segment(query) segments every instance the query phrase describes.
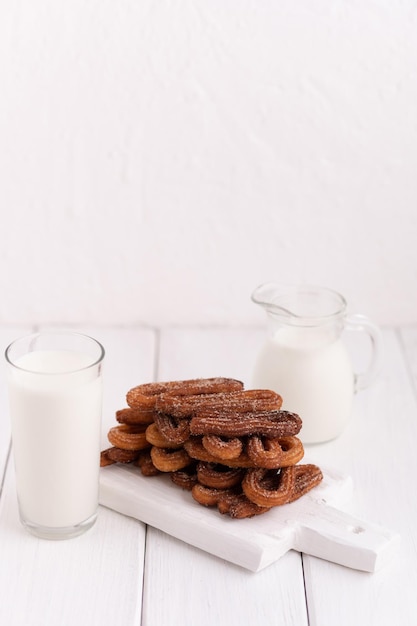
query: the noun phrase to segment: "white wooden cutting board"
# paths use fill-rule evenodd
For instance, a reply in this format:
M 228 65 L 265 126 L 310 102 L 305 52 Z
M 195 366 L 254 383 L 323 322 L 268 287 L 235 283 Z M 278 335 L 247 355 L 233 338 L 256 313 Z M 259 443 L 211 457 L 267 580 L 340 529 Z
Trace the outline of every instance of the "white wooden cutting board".
M 139 469 L 132 466 L 113 465 L 101 469 L 100 482 L 100 504 L 153 526 L 185 542 L 252 571 L 259 571 L 277 560 L 289 550 L 293 549 L 355 569 L 372 572 L 384 565 L 396 551 L 399 539 L 398 534 L 371 523 L 355 518 L 335 508 L 350 497 L 352 490 L 352 479 L 322 467 L 324 477 L 323 482 L 309 493 L 293 503 L 275 508 L 263 515 L 249 519 L 235 520 L 221 514 L 215 509 L 208 509 L 195 502 L 190 493 L 174 485 L 168 476 L 143 477 Z

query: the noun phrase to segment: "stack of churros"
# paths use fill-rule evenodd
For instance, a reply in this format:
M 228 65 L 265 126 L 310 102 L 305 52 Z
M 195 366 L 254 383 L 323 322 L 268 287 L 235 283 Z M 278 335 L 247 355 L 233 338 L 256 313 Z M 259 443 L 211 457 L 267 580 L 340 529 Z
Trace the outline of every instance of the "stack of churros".
M 220 512 L 234 518 L 246 518 L 265 513 L 273 507 L 294 501 L 319 484 L 323 477 L 320 468 L 311 464 L 298 464 L 304 454 L 302 442 L 297 436 L 302 426 L 302 420 L 297 414 L 282 410 L 282 397 L 274 391 L 261 389 L 245 390 L 242 382 L 229 378 L 208 378 L 143 384 L 128 391 L 126 398 L 128 407 L 115 412 L 118 425 L 110 429 L 107 437 L 112 446 L 101 453 L 101 466 L 117 463 L 132 463 L 138 466 L 144 476 L 154 476 L 162 473 L 169 474 L 174 484 L 190 491 L 194 499 L 204 506 L 217 507 Z

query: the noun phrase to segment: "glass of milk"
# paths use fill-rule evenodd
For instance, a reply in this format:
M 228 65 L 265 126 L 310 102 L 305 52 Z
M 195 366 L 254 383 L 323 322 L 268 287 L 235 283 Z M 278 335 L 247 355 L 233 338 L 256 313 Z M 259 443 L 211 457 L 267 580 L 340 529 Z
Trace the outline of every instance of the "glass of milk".
M 8 346 L 5 353 L 7 369 L 13 452 L 20 519 L 24 527 L 36 536 L 48 539 L 67 539 L 83 533 L 95 523 L 98 507 L 101 414 L 102 408 L 102 365 L 105 351 L 100 343 L 88 336 L 68 331 L 45 331 L 18 339 Z
M 268 322 L 268 335 L 256 361 L 253 376 L 253 386 L 260 388 L 268 388 L 276 391 L 283 397 L 283 409 L 298 413 L 303 422 L 300 437 L 305 444 L 331 441 L 342 433 L 350 417 L 354 393 L 368 386 L 375 378 L 379 368 L 381 348 L 381 335 L 379 329 L 364 315 L 346 315 L 347 304 L 343 296 L 334 291 L 319 287 L 288 286 L 275 283 L 267 283 L 258 287 L 252 294 L 252 300 L 266 311 Z M 368 369 L 360 374 L 354 372 L 350 357 L 341 336 L 344 329 L 357 330 L 367 333 L 371 340 L 371 357 Z

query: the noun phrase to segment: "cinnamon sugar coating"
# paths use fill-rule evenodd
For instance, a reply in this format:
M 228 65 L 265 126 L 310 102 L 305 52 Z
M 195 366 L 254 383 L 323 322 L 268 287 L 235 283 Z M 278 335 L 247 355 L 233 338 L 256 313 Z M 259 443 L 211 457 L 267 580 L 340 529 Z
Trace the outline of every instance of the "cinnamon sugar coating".
M 295 501 L 315 487 L 322 481 L 323 477 L 321 470 L 318 466 L 311 464 L 304 464 L 306 465 L 291 466 L 282 469 L 278 471 L 261 468 L 256 468 L 248 469 L 242 482 L 242 487 L 243 491 L 248 498 L 260 506 L 277 506 Z
M 154 407 L 157 399 L 162 393 L 174 393 L 179 396 L 199 394 L 211 394 L 215 393 L 235 391 L 243 389 L 243 383 L 235 379 L 220 377 L 209 378 L 193 379 L 177 381 L 157 382 L 141 384 L 129 390 L 126 396 L 126 400 L 129 407 L 146 409 Z
M 197 472 L 197 468 L 196 470 L 197 463 L 194 459 L 190 464 L 179 470 L 171 472 L 171 479 L 174 484 L 180 487 L 185 490 L 191 491 L 194 485 L 198 483 Z
M 184 447 L 188 453 L 190 457 L 199 460 L 214 463 L 221 463 L 226 464 L 230 467 L 235 468 L 239 467 L 244 468 L 259 467 L 249 456 L 244 449 L 237 459 L 219 460 L 219 458 L 209 453 L 202 444 L 202 438 L 198 437 L 192 437 L 184 443 Z M 279 464 L 276 468 L 293 465 L 302 459 L 304 455 L 304 449 L 301 441 L 296 437 L 284 437 L 276 439 L 277 444 L 281 447 L 282 453 Z
M 190 437 L 189 421 L 184 419 L 182 420 L 176 420 L 170 415 L 159 413 L 157 413 L 155 417 L 155 424 L 162 436 L 171 444 L 181 445 Z
M 137 426 L 135 427 L 127 425 L 119 425 L 111 428 L 108 433 L 108 440 L 115 447 L 126 450 L 137 451 L 147 448 L 149 448 L 149 444 L 146 438 L 145 429 L 146 431 L 146 425 Z
M 115 412 L 118 425 L 109 430 L 108 437 L 112 447 L 102 451 L 100 461 L 102 467 L 115 463 L 132 463 L 138 467 L 144 476 L 155 476 L 161 473 L 170 474 L 173 484 L 191 492 L 194 499 L 204 506 L 215 507 L 221 513 L 235 519 L 248 518 L 268 512 L 271 508 L 296 500 L 318 485 L 323 478 L 320 468 L 311 464 L 297 465 L 305 453 L 301 440 L 297 436 L 302 428 L 302 420 L 297 414 L 281 409 L 282 397 L 274 391 L 266 389 L 245 390 L 242 383 L 235 379 L 217 377 L 142 384 L 130 389 L 126 396 L 128 407 Z
M 253 502 L 259 506 L 278 506 L 289 502 L 294 491 L 295 477 L 295 470 L 293 465 L 282 469 L 278 472 L 274 471 L 276 480 L 274 485 L 263 483 L 263 480 L 270 470 L 263 468 L 252 468 L 247 471 L 242 482 L 242 489 L 246 496 Z
M 202 445 L 208 452 L 218 459 L 226 461 L 238 458 L 242 452 L 243 448 L 243 441 L 239 438 L 235 437 L 231 438 L 227 438 L 216 435 L 206 435 L 202 437 Z
M 162 448 L 152 447 L 150 453 L 154 466 L 162 472 L 173 472 L 184 468 L 191 463 L 191 459 L 185 450 L 182 448 L 175 450 L 168 448 L 166 449 Z
M 323 474 L 321 470 L 317 465 L 311 464 L 304 464 L 295 466 L 295 482 L 293 495 L 291 502 L 301 497 L 320 484 L 323 479 Z
M 251 518 L 268 512 L 273 507 L 261 507 L 247 498 L 244 493 L 239 493 L 237 494 L 228 494 L 220 498 L 217 505 L 218 511 L 222 514 L 227 515 L 234 519 L 242 519 Z
M 108 453 L 111 448 L 107 448 L 109 449 L 102 450 L 100 454 L 100 467 L 105 467 L 112 464 L 116 463 L 116 461 L 110 458 Z
M 105 457 L 109 460 L 115 463 L 131 463 L 136 460 L 140 452 L 136 450 L 128 450 L 115 447 L 111 447 L 105 451 Z
M 270 507 L 260 507 L 251 501 L 242 493 L 241 489 L 225 489 L 208 487 L 198 483 L 192 488 L 191 492 L 194 499 L 203 506 L 210 507 L 217 506 L 220 513 L 225 514 L 233 518 L 238 519 L 250 518 L 265 513 L 270 510 Z
M 255 466 L 273 469 L 280 467 L 283 457 L 283 450 L 279 439 L 262 438 L 260 435 L 253 435 L 247 439 L 246 451 L 250 460 L 254 463 Z
M 140 453 L 138 457 L 133 463 L 135 465 L 139 467 L 143 475 L 148 477 L 157 475 L 162 472 L 154 465 L 150 453 L 150 449 L 144 450 Z
M 178 443 L 173 443 L 167 440 L 159 430 L 156 424 L 154 423 L 148 426 L 145 432 L 146 438 L 150 445 L 162 448 L 178 448 Z
M 130 407 L 116 411 L 116 419 L 119 423 L 124 424 L 129 424 L 133 425 L 140 424 L 151 424 L 154 420 L 156 411 L 153 409 L 134 409 Z
M 158 397 L 155 406 L 157 411 L 179 418 L 187 418 L 205 411 L 212 411 L 240 413 L 277 410 L 282 406 L 282 397 L 277 393 L 271 390 L 240 390 L 217 393 L 190 395 L 185 397 L 174 393 L 164 393 Z
M 226 489 L 233 487 L 241 483 L 245 471 L 241 468 L 230 468 L 223 465 L 205 462 L 199 462 L 197 465 L 197 478 L 200 484 L 208 487 Z
M 190 434 L 195 435 L 215 434 L 230 437 L 240 437 L 255 434 L 270 437 L 291 436 L 296 435 L 300 432 L 302 425 L 302 419 L 296 414 L 285 410 L 251 411 L 244 413 L 236 413 L 228 409 L 212 411 L 204 410 L 199 411 L 190 419 Z

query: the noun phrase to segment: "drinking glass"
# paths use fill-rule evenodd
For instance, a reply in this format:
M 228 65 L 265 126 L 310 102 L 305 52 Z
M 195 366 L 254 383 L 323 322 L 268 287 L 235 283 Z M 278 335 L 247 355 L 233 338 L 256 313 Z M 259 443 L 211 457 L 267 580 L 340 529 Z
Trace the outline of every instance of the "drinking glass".
M 98 506 L 102 396 L 102 367 L 105 348 L 92 337 L 71 331 L 44 331 L 20 338 L 9 345 L 5 351 L 12 433 L 12 445 L 20 520 L 25 528 L 33 534 L 46 539 L 64 539 L 76 536 L 91 528 L 96 521 Z

